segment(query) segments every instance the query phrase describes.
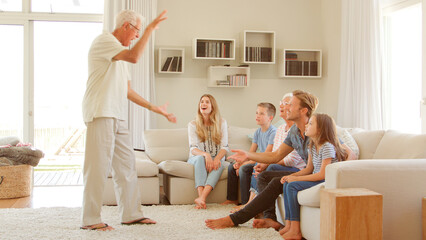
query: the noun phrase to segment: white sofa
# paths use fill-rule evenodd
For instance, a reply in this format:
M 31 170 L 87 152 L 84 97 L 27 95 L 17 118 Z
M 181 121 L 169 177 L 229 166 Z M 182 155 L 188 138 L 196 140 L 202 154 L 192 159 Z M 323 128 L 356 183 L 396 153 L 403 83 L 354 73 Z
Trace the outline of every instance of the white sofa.
M 404 239 L 417 240 L 422 238 L 422 198 L 426 196 L 426 134 L 419 135 L 399 133 L 395 131 L 364 131 L 351 133 L 358 145 L 360 152 L 359 160 L 340 162 L 327 166 L 326 171 L 325 183 L 303 191 L 298 194 L 298 200 L 301 205 L 301 227 L 303 236 L 309 240 L 320 239 L 320 189 L 325 188 L 366 188 L 383 195 L 383 239 L 389 240 Z M 277 202 L 277 212 L 283 215 L 284 210 L 281 198 Z
M 193 165 L 186 163 L 189 157 L 188 128 L 180 128 L 178 129 L 166 129 L 146 130 L 144 134 L 145 152 L 152 161 L 158 164 L 160 171 L 163 175 L 163 185 L 166 196 L 171 204 L 192 204 L 197 195 L 195 187 Z M 231 149 L 237 148 L 242 149 L 249 150 L 251 143 L 247 136 L 248 134 L 253 133 L 255 129 L 242 128 L 230 126 L 228 129 L 228 141 Z M 226 200 L 227 184 L 227 168 L 229 163 L 225 160 L 225 168 L 215 188 L 207 199 L 207 203 L 218 203 Z

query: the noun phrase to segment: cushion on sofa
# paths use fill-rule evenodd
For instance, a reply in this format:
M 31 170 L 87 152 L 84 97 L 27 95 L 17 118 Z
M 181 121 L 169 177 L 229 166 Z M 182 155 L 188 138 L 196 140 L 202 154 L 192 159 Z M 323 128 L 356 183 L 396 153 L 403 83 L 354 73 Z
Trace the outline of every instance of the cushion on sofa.
M 255 131 L 257 129 L 243 128 L 233 126 L 229 126 L 228 131 L 228 136 L 229 148 L 232 149 L 242 149 L 248 151 L 250 148 L 252 143 L 247 136 L 251 133 Z M 232 152 L 228 152 L 227 156 L 234 154 Z
M 16 146 L 20 141 L 20 139 L 18 137 L 14 136 L 10 136 L 6 137 L 0 137 L 0 146 L 5 145 L 11 144 L 9 145 L 13 146 Z
M 326 183 L 322 183 L 317 185 L 299 192 L 297 196 L 299 204 L 304 206 L 315 207 L 320 207 L 320 193 L 323 188 L 324 188 L 325 184 Z
M 426 134 L 411 134 L 403 133 L 392 130 L 387 130 L 382 139 L 377 147 L 376 153 L 374 155 L 374 159 L 417 159 L 426 158 Z
M 385 132 L 384 130 L 376 130 L 372 131 L 363 131 L 355 133 L 352 135 L 356 142 L 359 148 L 359 159 L 371 159 L 373 158 L 377 148 Z
M 186 162 L 174 160 L 169 160 L 161 162 L 158 166 L 159 168 L 161 173 L 166 173 L 166 174 L 178 177 L 193 179 L 195 179 L 194 174 L 194 167 L 193 165 Z M 229 163 L 230 162 L 225 161 L 224 165 L 225 169 L 224 169 L 220 178 L 221 179 L 227 179 L 227 170 Z
M 151 161 L 152 160 L 140 159 L 136 158 L 135 165 L 137 172 L 137 176 L 140 177 L 151 177 L 158 176 L 159 172 L 159 170 L 157 164 Z M 112 176 L 111 171 L 108 176 L 110 179 Z
M 188 132 L 187 128 L 180 128 L 176 129 L 159 129 L 145 130 L 144 134 L 145 152 L 151 160 L 158 164 L 159 163 L 166 160 L 177 160 L 186 161 L 189 157 L 189 153 Z
M 337 127 L 337 134 L 340 140 L 350 148 L 355 154 L 358 159 L 359 156 L 359 149 L 357 144 L 355 140 L 350 133 L 346 129 L 339 127 Z

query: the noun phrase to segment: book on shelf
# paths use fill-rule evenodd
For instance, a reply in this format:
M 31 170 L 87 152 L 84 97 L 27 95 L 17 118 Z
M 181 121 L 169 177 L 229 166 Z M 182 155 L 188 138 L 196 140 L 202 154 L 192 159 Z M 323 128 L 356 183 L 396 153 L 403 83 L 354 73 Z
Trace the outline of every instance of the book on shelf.
M 245 51 L 246 55 L 246 61 L 255 62 L 272 62 L 272 48 L 266 47 L 246 47 Z
M 170 64 L 173 58 L 171 57 L 167 57 L 167 58 L 161 70 L 162 71 L 168 71 Z
M 177 71 L 180 72 L 182 72 L 182 56 L 179 56 L 178 67 Z
M 318 62 L 316 61 L 310 61 L 309 64 L 309 76 L 318 76 Z
M 298 57 L 296 53 L 286 53 L 285 56 L 286 60 L 297 60 L 297 56 Z
M 237 74 L 233 75 L 227 75 L 227 81 L 229 82 L 229 86 L 247 86 L 247 75 L 245 74 Z
M 303 66 L 302 61 L 286 61 L 286 66 L 285 73 L 286 71 L 286 76 L 302 76 L 302 70 Z
M 303 61 L 302 69 L 303 75 L 304 76 L 309 76 L 309 61 Z
M 206 57 L 206 42 L 198 41 L 197 42 L 197 57 Z
M 175 56 L 175 58 L 174 56 L 170 65 L 170 67 L 168 71 L 176 72 L 177 71 L 178 61 L 179 57 Z

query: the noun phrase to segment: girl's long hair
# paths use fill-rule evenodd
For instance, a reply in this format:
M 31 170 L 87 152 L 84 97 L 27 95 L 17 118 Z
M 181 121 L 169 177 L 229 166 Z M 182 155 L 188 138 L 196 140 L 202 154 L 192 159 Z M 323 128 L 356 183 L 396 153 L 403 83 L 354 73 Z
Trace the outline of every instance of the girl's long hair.
M 198 136 L 202 142 L 205 142 L 209 136 L 209 135 L 208 131 L 210 127 L 211 138 L 215 144 L 220 145 L 222 136 L 221 131 L 221 118 L 217 102 L 213 96 L 209 94 L 204 94 L 203 96 L 202 95 L 198 104 L 198 108 L 197 115 L 195 120 L 196 128 L 196 132 Z M 204 120 L 200 110 L 200 104 L 203 97 L 207 97 L 210 99 L 212 110 L 209 116 L 209 119 L 211 123 L 211 125 L 207 126 L 204 122 Z
M 318 142 L 317 144 L 321 146 L 322 145 L 326 142 L 330 142 L 335 148 L 336 152 L 336 157 L 338 161 L 342 161 L 346 159 L 347 155 L 346 151 L 344 149 L 340 143 L 339 138 L 338 140 L 337 134 L 336 125 L 333 119 L 328 115 L 326 114 L 316 113 L 312 116 L 316 117 L 317 127 L 317 134 L 316 138 Z M 311 138 L 310 142 L 309 147 L 312 152 L 312 150 L 313 142 Z

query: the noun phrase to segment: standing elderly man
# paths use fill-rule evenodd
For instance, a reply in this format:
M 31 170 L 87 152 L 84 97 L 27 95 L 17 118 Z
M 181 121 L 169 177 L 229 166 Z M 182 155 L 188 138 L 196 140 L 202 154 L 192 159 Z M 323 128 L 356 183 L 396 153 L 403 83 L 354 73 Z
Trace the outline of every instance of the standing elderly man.
M 155 224 L 156 222 L 143 216 L 139 191 L 137 187 L 137 177 L 135 165 L 135 158 L 132 146 L 131 137 L 127 122 L 128 111 L 128 100 L 149 110 L 162 115 L 175 124 L 176 120 L 174 115 L 167 112 L 167 104 L 160 106 L 155 106 L 136 93 L 130 86 L 130 74 L 127 67 L 128 63 L 137 63 L 140 58 L 152 32 L 157 29 L 159 24 L 166 19 L 164 11 L 146 27 L 143 35 L 132 48 L 128 48 L 132 40 L 139 38 L 140 31 L 144 18 L 139 14 L 130 10 L 124 10 L 116 16 L 116 24 L 114 32 L 104 32 L 93 41 L 88 57 L 89 73 L 86 90 L 83 101 L 83 117 L 87 127 L 85 158 L 83 171 L 84 183 L 82 218 L 82 229 L 95 230 L 112 230 L 113 228 L 102 222 L 101 217 L 102 200 L 106 179 L 111 168 L 120 216 L 122 224 Z

